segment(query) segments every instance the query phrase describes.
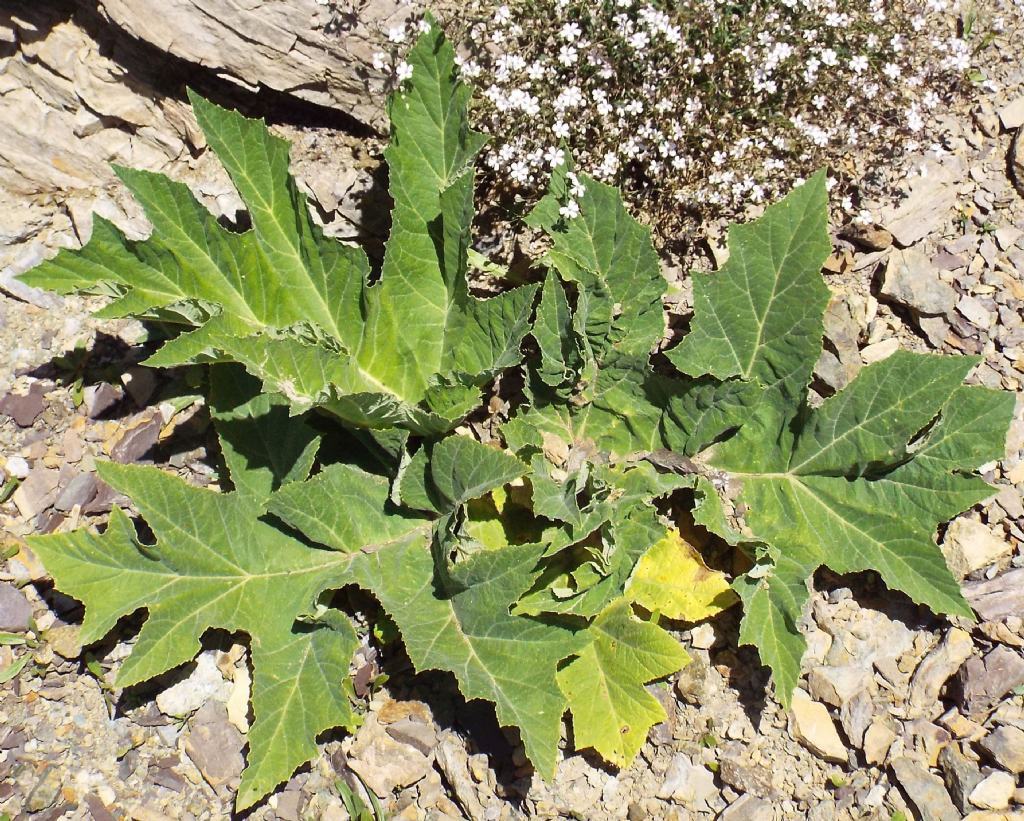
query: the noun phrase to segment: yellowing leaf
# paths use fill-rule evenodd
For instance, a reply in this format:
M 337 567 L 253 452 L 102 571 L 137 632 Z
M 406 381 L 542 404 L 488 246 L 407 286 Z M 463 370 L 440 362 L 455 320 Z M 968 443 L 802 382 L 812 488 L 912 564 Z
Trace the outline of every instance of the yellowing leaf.
M 699 621 L 719 613 L 736 602 L 737 598 L 724 575 L 707 567 L 696 550 L 673 529 L 651 547 L 641 559 L 626 590 L 626 596 L 632 601 L 653 612 L 657 611 L 671 619 L 687 621 Z
M 665 720 L 666 716 L 661 704 L 644 686 L 647 682 L 675 672 L 689 662 L 689 657 L 675 639 L 660 627 L 634 617 L 629 602 L 620 597 L 597 617 L 586 633 L 594 638 L 578 656 L 557 674 L 558 685 L 567 698 L 572 717 L 576 748 L 591 747 L 611 763 L 621 767 L 630 764 L 644 742 L 651 727 Z

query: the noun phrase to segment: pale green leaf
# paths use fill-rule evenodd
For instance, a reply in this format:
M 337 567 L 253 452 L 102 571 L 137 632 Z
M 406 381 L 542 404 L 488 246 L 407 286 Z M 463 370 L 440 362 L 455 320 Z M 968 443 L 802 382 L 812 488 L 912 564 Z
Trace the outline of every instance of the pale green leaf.
M 402 477 L 399 492 L 403 503 L 413 508 L 440 513 L 448 513 L 469 501 L 524 475 L 528 467 L 513 455 L 465 436 L 451 436 L 435 444 L 429 444 L 422 448 L 413 456 Z
M 582 349 L 573 327 L 572 316 L 563 286 L 554 271 L 549 271 L 545 279 L 532 333 L 540 351 L 540 362 L 538 366 L 538 376 L 548 387 L 557 388 L 575 381 L 582 367 Z
M 300 764 L 315 758 L 318 753 L 316 740 L 321 733 L 340 725 L 353 732 L 358 725 L 347 696 L 339 684 L 348 676 L 352 657 L 359 644 L 355 631 L 347 620 L 339 620 L 339 626 L 306 628 L 303 624 L 296 627 L 286 641 L 275 647 L 261 645 L 253 650 L 253 666 L 260 672 L 253 680 L 252 699 L 254 722 L 248 735 L 250 752 L 249 763 L 238 791 L 237 806 L 243 808 L 253 805 L 270 792 Z
M 566 667 L 558 672 L 558 683 L 565 695 L 572 713 L 574 740 L 577 748 L 591 747 L 612 764 L 623 768 L 631 763 L 645 741 L 650 728 L 666 719 L 664 708 L 644 686 L 648 682 L 678 671 L 690 660 L 676 639 L 656 625 L 639 620 L 632 613 L 629 603 L 620 599 L 603 611 L 588 628 L 587 633 L 593 640 Z
M 728 236 L 729 258 L 720 271 L 710 274 L 694 273 L 694 321 L 686 338 L 666 355 L 678 369 L 692 376 L 710 374 L 721 380 L 738 376 L 766 387 L 777 387 L 789 398 L 800 399 L 820 352 L 824 311 L 831 294 L 818 274 L 831 248 L 826 225 L 827 215 L 824 171 L 818 173 L 750 224 L 730 226 Z

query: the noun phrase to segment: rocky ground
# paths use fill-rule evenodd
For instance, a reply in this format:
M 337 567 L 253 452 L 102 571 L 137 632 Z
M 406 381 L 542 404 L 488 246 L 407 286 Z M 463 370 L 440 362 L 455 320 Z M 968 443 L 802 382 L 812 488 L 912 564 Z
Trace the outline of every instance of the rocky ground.
M 110 159 L 166 172 L 189 183 L 214 211 L 231 219 L 240 205 L 179 100 L 127 76 L 114 48 L 88 20 L 29 6 L 0 14 L 0 186 L 4 191 L 0 233 L 0 524 L 0 812 L 18 818 L 227 818 L 245 752 L 249 679 L 245 647 L 230 635 L 213 635 L 197 661 L 131 692 L 107 684 L 132 646 L 132 619 L 103 644 L 83 648 L 77 639 L 81 607 L 55 591 L 22 537 L 100 523 L 117 499 L 94 475 L 96 459 L 156 463 L 205 485 L 218 481 L 207 419 L 186 371 L 153 373 L 135 366 L 148 351 L 144 328 L 134 323 L 100 323 L 88 316 L 98 299 L 61 299 L 21 286 L 15 276 L 57 248 L 87 237 L 93 207 L 134 234 L 146 232 L 142 217 L 105 168 Z M 357 692 L 368 712 L 357 734 L 323 738 L 321 756 L 251 814 L 258 819 L 348 818 L 343 795 L 370 788 L 394 818 L 729 819 L 994 819 L 1024 817 L 1024 402 L 1019 403 L 1004 459 L 982 468 L 999 492 L 940 532 L 940 542 L 979 617 L 978 624 L 937 619 L 866 575 L 843 578 L 821 574 L 804 626 L 810 646 L 800 691 L 788 715 L 766 693 L 766 676 L 750 649 L 736 647 L 738 613 L 681 633 L 694 662 L 667 682 L 651 686 L 670 718 L 654 729 L 634 766 L 617 773 L 570 746 L 551 785 L 533 775 L 513 737 L 500 730 L 488 706 L 462 703 L 450 676 L 412 675 L 401 651 L 366 644 L 355 661 Z M 836 296 L 828 312 L 826 350 L 816 368 L 815 388 L 823 395 L 842 387 L 859 368 L 902 347 L 982 356 L 970 381 L 1019 393 L 1024 379 L 1024 144 L 1023 70 L 1009 34 L 988 53 L 1007 56 L 988 70 L 997 85 L 947 114 L 940 156 L 918 157 L 907 166 L 903 200 L 868 204 L 880 218 L 874 230 L 840 235 L 826 274 Z M 322 218 L 335 235 L 380 237 L 380 142 L 374 136 L 292 123 L 274 126 L 295 143 L 295 168 Z M 679 311 L 687 310 L 685 282 L 680 283 Z

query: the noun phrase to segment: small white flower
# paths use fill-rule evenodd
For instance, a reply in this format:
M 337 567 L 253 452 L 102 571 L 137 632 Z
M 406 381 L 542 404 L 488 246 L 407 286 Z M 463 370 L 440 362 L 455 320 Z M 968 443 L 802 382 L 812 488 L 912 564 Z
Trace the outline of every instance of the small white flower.
M 510 165 L 509 170 L 509 176 L 513 181 L 521 183 L 526 182 L 529 177 L 529 167 L 527 163 L 522 160 L 517 160 Z
M 637 31 L 631 35 L 627 41 L 630 47 L 637 51 L 644 51 L 650 43 L 650 36 L 644 31 Z
M 569 219 L 573 219 L 579 216 L 580 211 L 578 203 L 573 200 L 568 200 L 559 210 L 559 214 L 564 218 Z
M 567 67 L 571 66 L 576 62 L 578 55 L 578 51 L 575 47 L 568 45 L 562 45 L 559 50 L 558 57 L 558 62 L 563 66 Z
M 582 32 L 580 26 L 575 22 L 570 22 L 563 25 L 559 32 L 559 37 L 563 40 L 570 43 L 578 39 Z
M 898 64 L 891 62 L 887 62 L 883 68 L 883 74 L 891 80 L 895 81 L 901 76 L 902 70 Z
M 431 31 L 431 25 L 429 21 L 424 18 L 419 20 L 417 24 L 417 28 L 420 33 L 427 33 Z
M 567 124 L 561 120 L 557 120 L 552 127 L 552 134 L 558 139 L 567 139 L 570 134 L 570 130 Z
M 403 43 L 406 38 L 405 26 L 397 26 L 389 29 L 388 34 L 388 40 L 393 43 Z
M 382 52 L 375 52 L 372 57 L 372 65 L 375 70 L 380 71 L 387 67 L 388 61 L 388 55 Z
M 872 225 L 874 222 L 873 217 L 870 211 L 865 209 L 861 209 L 853 220 L 856 224 L 864 226 Z
M 849 60 L 849 68 L 859 75 L 868 69 L 868 58 L 863 55 L 856 55 Z
M 907 126 L 911 132 L 917 133 L 924 127 L 924 121 L 918 109 L 916 104 L 914 104 L 906 111 Z
M 570 193 L 572 197 L 579 198 L 583 197 L 586 193 L 586 189 L 582 182 L 575 173 L 571 171 L 567 171 L 566 176 L 570 184 Z
M 838 62 L 838 55 L 836 51 L 830 48 L 824 48 L 819 55 L 822 63 L 827 66 L 836 66 Z
M 399 83 L 411 79 L 413 72 L 413 66 L 404 60 L 402 60 L 396 68 L 396 78 Z
M 558 167 L 564 163 L 564 153 L 556 146 L 549 146 L 544 155 L 544 162 L 553 169 Z

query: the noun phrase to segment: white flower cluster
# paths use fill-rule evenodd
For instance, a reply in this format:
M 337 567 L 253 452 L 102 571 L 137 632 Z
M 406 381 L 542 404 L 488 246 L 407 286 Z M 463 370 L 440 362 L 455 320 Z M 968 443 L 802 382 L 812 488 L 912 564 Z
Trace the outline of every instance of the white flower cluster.
M 478 87 L 475 125 L 492 135 L 483 160 L 496 179 L 533 192 L 545 186 L 551 170 L 563 161 L 559 143 L 566 142 L 579 169 L 623 187 L 634 201 L 702 215 L 776 197 L 823 163 L 839 169 L 853 147 L 869 159 L 886 160 L 928 144 L 930 118 L 952 96 L 972 62 L 972 44 L 948 33 L 952 0 L 747 0 L 742 17 L 728 0 L 692 0 L 680 5 L 648 0 L 510 0 L 496 9 L 490 0 L 468 0 L 459 63 L 463 76 Z M 564 215 L 578 207 L 572 197 L 562 206 Z M 850 216 L 865 217 L 852 202 Z

